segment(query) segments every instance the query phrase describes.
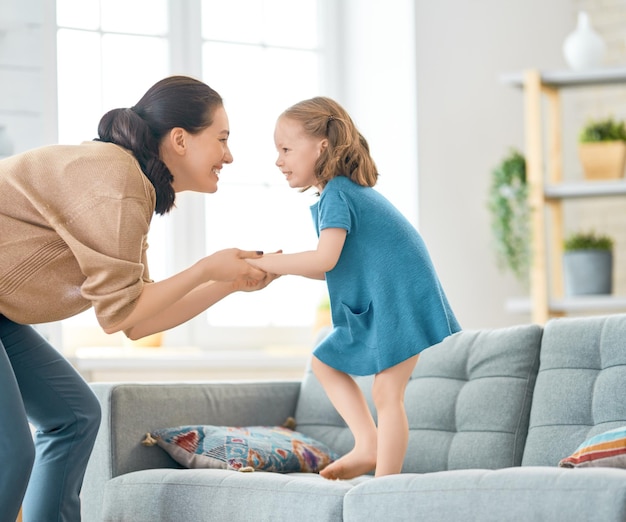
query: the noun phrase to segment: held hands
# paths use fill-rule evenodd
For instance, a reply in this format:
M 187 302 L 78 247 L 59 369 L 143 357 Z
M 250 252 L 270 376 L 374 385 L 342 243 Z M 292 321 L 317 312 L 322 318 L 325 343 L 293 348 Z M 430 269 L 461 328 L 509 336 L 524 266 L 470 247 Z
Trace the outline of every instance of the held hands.
M 253 291 L 260 290 L 266 287 L 270 283 L 279 277 L 280 275 L 264 272 L 262 273 L 266 276 L 262 280 L 254 281 L 249 279 L 245 281 L 236 281 L 234 285 L 235 290 L 244 291 Z M 258 259 L 264 256 L 263 254 L 245 259 Z M 281 254 L 283 250 L 278 250 L 272 254 Z M 252 266 L 254 264 L 247 261 L 246 262 Z
M 266 278 L 267 274 L 263 271 L 247 263 L 244 259 L 257 259 L 262 257 L 262 252 L 246 251 L 234 248 L 217 251 L 211 255 L 204 258 L 198 262 L 202 265 L 205 281 L 242 282 L 249 283 L 253 286 L 262 281 Z
M 211 255 L 206 257 L 200 261 L 203 265 L 206 280 L 229 282 L 231 283 L 233 291 L 256 291 L 264 288 L 279 276 L 267 273 L 247 262 L 248 259 L 259 259 L 263 257 L 263 253 L 256 251 L 245 251 L 234 248 L 218 251 Z M 275 252 L 282 253 L 282 250 Z
M 234 291 L 241 291 L 250 292 L 263 289 L 264 288 L 280 276 L 275 274 L 265 273 L 265 277 L 259 281 L 255 281 L 250 279 L 246 280 L 237 280 L 232 283 Z

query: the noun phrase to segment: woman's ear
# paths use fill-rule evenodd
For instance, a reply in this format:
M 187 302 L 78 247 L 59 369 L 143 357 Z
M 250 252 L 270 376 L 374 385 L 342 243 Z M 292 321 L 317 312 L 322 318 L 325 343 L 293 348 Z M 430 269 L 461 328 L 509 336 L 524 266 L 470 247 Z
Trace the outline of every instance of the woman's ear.
M 168 137 L 168 140 L 171 147 L 176 154 L 183 155 L 186 151 L 186 134 L 184 129 L 179 127 L 175 127 L 170 130 Z

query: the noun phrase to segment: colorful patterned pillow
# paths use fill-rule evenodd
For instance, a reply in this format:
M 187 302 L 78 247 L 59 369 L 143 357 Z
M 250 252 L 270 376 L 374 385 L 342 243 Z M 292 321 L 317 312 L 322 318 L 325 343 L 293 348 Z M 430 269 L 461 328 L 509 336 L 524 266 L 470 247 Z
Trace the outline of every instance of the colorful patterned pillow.
M 559 467 L 575 468 L 576 467 L 607 467 L 626 468 L 626 427 L 620 427 L 592 437 L 580 445 L 572 455 L 559 461 Z
M 309 437 L 285 427 L 275 426 L 227 427 L 223 426 L 197 425 L 159 429 L 147 435 L 143 445 L 157 445 L 164 449 L 175 461 L 187 468 L 213 468 L 246 471 L 260 470 L 284 473 L 295 472 L 318 472 L 339 457 L 332 450 L 323 444 Z

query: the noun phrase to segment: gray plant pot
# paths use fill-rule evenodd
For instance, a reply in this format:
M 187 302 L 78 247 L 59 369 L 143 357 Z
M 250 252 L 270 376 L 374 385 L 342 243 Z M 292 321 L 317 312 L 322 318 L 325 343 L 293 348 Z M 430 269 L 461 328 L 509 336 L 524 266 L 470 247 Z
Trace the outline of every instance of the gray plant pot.
M 612 252 L 607 250 L 579 250 L 565 252 L 563 260 L 565 291 L 565 296 L 612 294 L 612 271 L 613 259 Z

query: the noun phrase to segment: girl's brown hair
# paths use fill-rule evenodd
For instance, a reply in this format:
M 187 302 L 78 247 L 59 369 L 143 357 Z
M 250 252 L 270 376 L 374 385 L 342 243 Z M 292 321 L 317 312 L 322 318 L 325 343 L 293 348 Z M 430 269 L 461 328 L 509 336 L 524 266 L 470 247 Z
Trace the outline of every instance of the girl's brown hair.
M 346 110 L 332 99 L 325 97 L 315 97 L 295 104 L 283 112 L 280 117 L 291 119 L 301 123 L 306 134 L 314 138 L 327 139 L 328 145 L 322 152 L 315 165 L 315 175 L 322 187 L 326 185 L 329 180 L 337 176 L 345 176 L 360 185 L 372 187 L 376 184 L 378 177 L 376 165 L 370 155 L 368 143 L 358 130 Z
M 158 82 L 149 89 L 134 107 L 114 109 L 105 114 L 100 121 L 98 128 L 99 141 L 110 142 L 130 150 L 137 160 L 142 170 L 155 188 L 156 196 L 156 213 L 161 214 L 167 213 L 174 205 L 175 193 L 172 183 L 174 178 L 161 158 L 159 148 L 162 138 L 167 135 L 172 128 L 181 127 L 193 135 L 212 125 L 215 110 L 224 105 L 219 94 L 201 81 L 185 76 L 171 76 Z

